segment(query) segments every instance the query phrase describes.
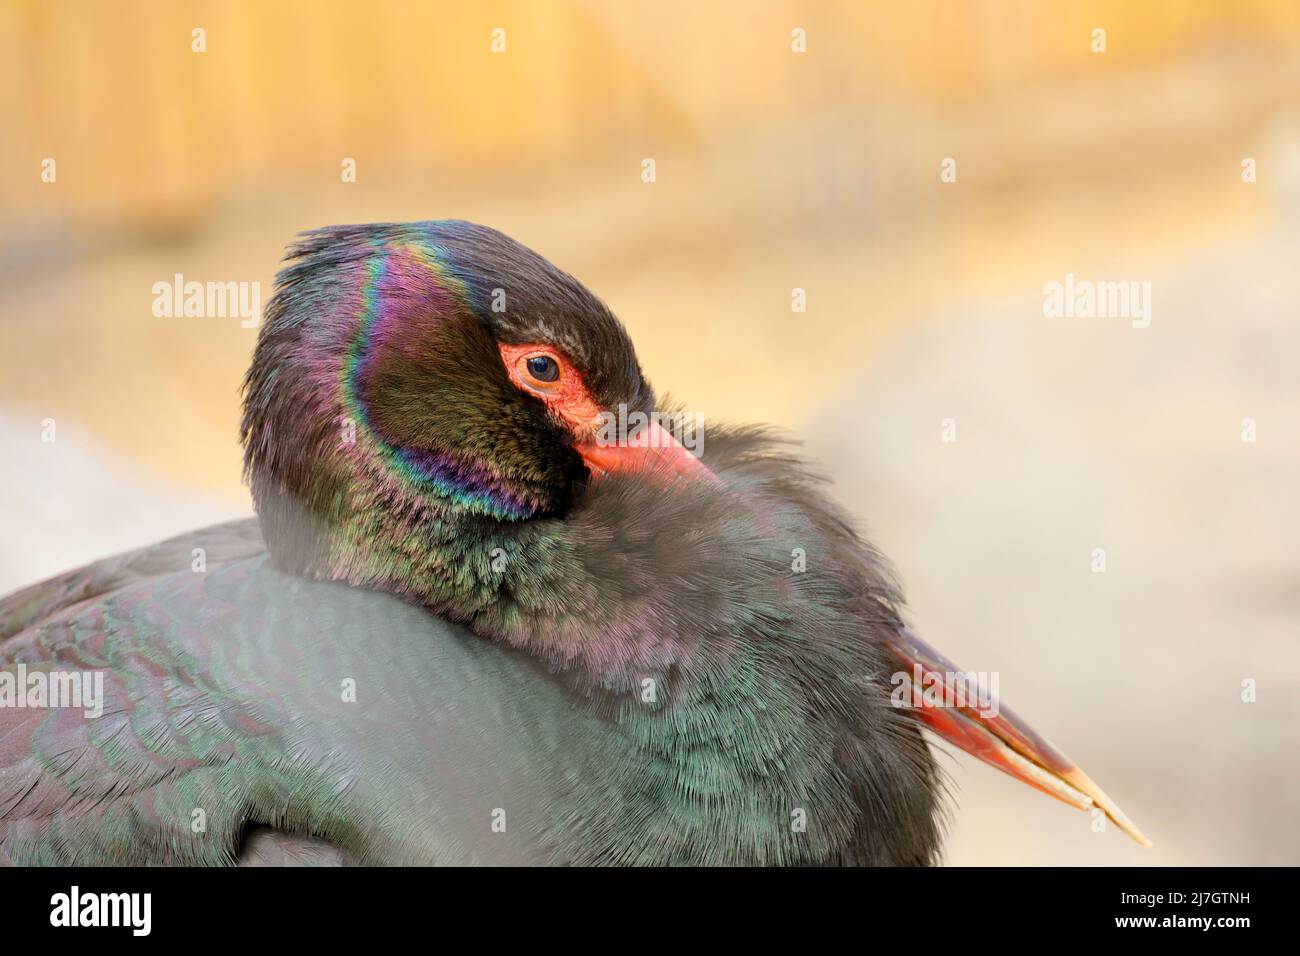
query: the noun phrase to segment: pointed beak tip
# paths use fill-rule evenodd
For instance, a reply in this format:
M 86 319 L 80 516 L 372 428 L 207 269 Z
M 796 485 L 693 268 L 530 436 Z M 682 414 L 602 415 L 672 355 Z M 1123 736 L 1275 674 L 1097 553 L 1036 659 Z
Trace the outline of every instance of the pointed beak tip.
M 889 647 L 896 660 L 905 666 L 904 676 L 912 686 L 912 702 L 917 705 L 915 712 L 924 727 L 969 754 L 1023 782 L 1080 810 L 1100 809 L 1117 827 L 1143 848 L 1152 848 L 1153 844 L 1091 778 L 1070 759 L 1005 706 L 997 716 L 989 717 L 970 707 L 930 707 L 913 679 L 917 674 L 942 682 L 960 670 L 905 626 L 895 633 Z
M 1076 764 L 1069 769 L 1057 772 L 1058 778 L 1065 783 L 1080 792 L 1090 806 L 1099 809 L 1124 833 L 1140 846 L 1148 849 L 1155 846 L 1112 799 L 1086 774 Z

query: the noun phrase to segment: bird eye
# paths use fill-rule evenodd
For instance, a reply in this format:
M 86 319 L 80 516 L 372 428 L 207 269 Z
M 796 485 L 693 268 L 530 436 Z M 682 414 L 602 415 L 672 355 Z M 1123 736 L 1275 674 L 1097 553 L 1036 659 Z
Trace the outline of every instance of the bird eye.
M 538 355 L 528 358 L 527 363 L 527 370 L 530 376 L 540 382 L 555 382 L 559 376 L 559 366 L 555 359 L 547 355 Z

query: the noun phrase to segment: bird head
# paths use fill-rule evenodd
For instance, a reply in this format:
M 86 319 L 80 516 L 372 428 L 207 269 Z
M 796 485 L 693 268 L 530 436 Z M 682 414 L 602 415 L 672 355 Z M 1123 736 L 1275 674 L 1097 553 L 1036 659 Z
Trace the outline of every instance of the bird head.
M 291 249 L 263 324 L 246 384 L 242 427 L 246 471 L 269 544 L 278 556 L 299 567 L 327 573 L 368 554 L 392 564 L 420 538 L 427 548 L 430 528 L 446 528 L 464 539 L 469 522 L 505 523 L 564 515 L 593 478 L 615 470 L 714 478 L 674 437 L 654 424 L 610 440 L 600 426 L 612 418 L 652 420 L 654 398 L 624 327 L 605 305 L 580 283 L 528 248 L 494 229 L 459 221 L 333 227 L 308 233 Z

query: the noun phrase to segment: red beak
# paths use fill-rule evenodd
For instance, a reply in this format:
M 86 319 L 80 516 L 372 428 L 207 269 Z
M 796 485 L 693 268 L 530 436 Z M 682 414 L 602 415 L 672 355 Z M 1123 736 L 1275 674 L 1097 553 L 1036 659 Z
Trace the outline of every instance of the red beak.
M 576 449 L 594 474 L 624 471 L 645 473 L 660 472 L 666 475 L 676 475 L 721 484 L 720 479 L 689 450 L 656 422 L 652 421 L 633 435 L 615 444 L 592 442 L 579 444 Z
M 955 688 L 952 676 L 963 672 L 909 630 L 900 629 L 889 649 L 898 663 L 903 664 L 914 712 L 926 727 L 957 747 L 1023 782 L 1082 810 L 1099 807 L 1117 826 L 1143 847 L 1153 846 L 1121 809 L 1069 758 L 1003 705 L 994 708 L 995 713 L 982 713 L 978 705 L 969 705 L 970 694 L 966 694 L 967 706 L 949 706 L 935 703 L 935 694 L 925 695 L 936 688 Z M 916 684 L 918 674 L 925 689 Z

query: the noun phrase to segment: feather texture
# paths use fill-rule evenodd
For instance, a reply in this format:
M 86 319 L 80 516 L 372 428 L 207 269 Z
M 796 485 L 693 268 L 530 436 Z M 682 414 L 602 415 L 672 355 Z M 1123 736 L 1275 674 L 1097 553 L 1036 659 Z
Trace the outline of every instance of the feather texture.
M 196 575 L 183 538 L 86 570 L 67 604 L 0 645 L 0 662 L 105 670 L 107 710 L 97 721 L 64 712 L 0 710 L 0 845 L 8 861 L 26 863 L 231 863 L 249 823 L 321 837 L 360 862 L 779 863 L 927 863 L 937 847 L 933 764 L 911 719 L 888 705 L 888 669 L 870 630 L 895 626 L 894 590 L 875 559 L 830 506 L 810 507 L 808 478 L 755 434 L 713 435 L 710 465 L 728 478 L 732 492 L 664 495 L 644 482 L 603 481 L 563 523 L 579 530 L 561 541 L 544 533 L 522 545 L 500 589 L 512 598 L 469 620 L 474 634 L 387 594 L 285 574 L 264 553 L 215 563 Z M 232 539 L 234 552 L 250 545 L 251 528 L 233 524 L 191 540 Z M 791 571 L 790 551 L 806 548 L 808 571 Z M 506 833 L 492 832 L 494 810 L 505 811 Z M 206 832 L 191 833 L 196 809 L 204 813 Z M 357 702 L 343 701 L 346 680 L 355 681 Z M 791 824 L 800 811 L 809 823 L 801 834 Z
M 0 668 L 75 669 L 105 674 L 105 714 L 0 707 L 0 863 L 249 863 L 255 862 L 675 864 L 928 863 L 938 854 L 941 782 L 913 717 L 891 706 L 885 638 L 900 626 L 900 595 L 882 558 L 858 537 L 800 462 L 763 430 L 710 427 L 704 457 L 718 484 L 654 474 L 615 474 L 591 481 L 563 426 L 507 380 L 496 345 L 539 341 L 564 350 L 603 407 L 651 410 L 654 398 L 618 320 L 580 284 L 505 235 L 466 222 L 335 228 L 310 235 L 291 251 L 247 377 L 243 437 L 259 522 L 222 525 L 89 566 L 0 601 Z M 192 548 L 206 549 L 207 570 L 192 570 Z M 498 290 L 511 308 L 491 308 Z

